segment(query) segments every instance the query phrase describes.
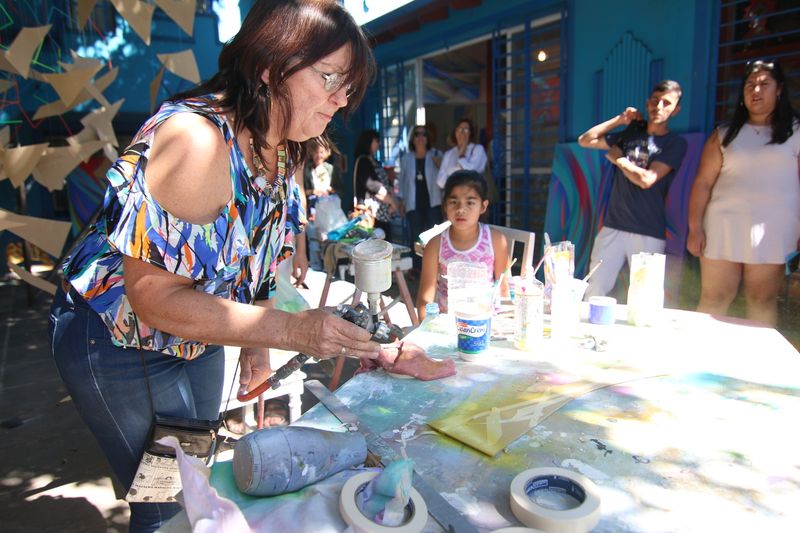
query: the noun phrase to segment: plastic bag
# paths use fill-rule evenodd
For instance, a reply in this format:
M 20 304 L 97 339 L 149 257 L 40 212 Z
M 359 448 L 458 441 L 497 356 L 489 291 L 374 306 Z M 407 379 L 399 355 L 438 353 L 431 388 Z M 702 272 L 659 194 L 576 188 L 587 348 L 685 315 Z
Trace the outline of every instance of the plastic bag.
M 307 310 L 311 308 L 309 304 L 294 286 L 291 281 L 291 260 L 281 262 L 278 266 L 277 281 L 277 285 L 275 297 L 275 308 L 284 312 L 295 313 Z
M 329 196 L 321 197 L 317 199 L 315 224 L 319 235 L 323 235 L 336 228 L 348 222 L 347 217 L 341 208 L 341 201 L 339 197 L 334 194 Z

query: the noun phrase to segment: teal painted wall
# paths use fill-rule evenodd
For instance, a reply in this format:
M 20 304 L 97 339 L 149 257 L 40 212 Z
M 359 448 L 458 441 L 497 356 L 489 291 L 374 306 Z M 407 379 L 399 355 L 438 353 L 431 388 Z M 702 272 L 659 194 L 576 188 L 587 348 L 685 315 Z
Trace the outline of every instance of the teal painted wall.
M 601 68 L 605 58 L 624 33 L 630 31 L 652 51 L 653 57 L 664 61 L 664 77 L 674 79 L 680 83 L 684 91 L 681 111 L 671 122 L 672 129 L 679 132 L 702 131 L 705 126 L 710 90 L 712 44 L 716 40 L 717 30 L 713 28 L 712 13 L 718 10 L 716 1 L 702 0 L 674 0 L 670 2 L 633 0 L 615 0 L 611 2 L 598 2 L 594 0 L 573 0 L 570 12 L 571 18 L 572 46 L 570 51 L 569 80 L 571 90 L 568 99 L 567 139 L 574 139 L 594 124 L 592 101 L 593 75 Z M 647 95 L 642 95 L 640 100 L 629 104 L 641 109 Z

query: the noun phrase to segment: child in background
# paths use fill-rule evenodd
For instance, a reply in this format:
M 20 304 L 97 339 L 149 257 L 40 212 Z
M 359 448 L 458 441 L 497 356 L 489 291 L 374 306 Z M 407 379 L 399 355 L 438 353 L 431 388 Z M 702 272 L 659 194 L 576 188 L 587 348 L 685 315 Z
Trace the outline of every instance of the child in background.
M 438 303 L 442 313 L 447 313 L 447 265 L 452 262 L 464 261 L 486 265 L 490 283 L 498 279 L 507 267 L 508 259 L 508 247 L 505 235 L 478 221 L 488 207 L 488 187 L 482 175 L 474 171 L 462 170 L 453 173 L 446 181 L 443 196 L 442 207 L 445 218 L 453 224 L 449 228 L 429 241 L 424 249 L 420 284 L 416 302 L 420 321 L 425 318 L 425 305 L 430 302 Z M 504 276 L 501 288 L 501 294 L 508 294 L 507 281 Z

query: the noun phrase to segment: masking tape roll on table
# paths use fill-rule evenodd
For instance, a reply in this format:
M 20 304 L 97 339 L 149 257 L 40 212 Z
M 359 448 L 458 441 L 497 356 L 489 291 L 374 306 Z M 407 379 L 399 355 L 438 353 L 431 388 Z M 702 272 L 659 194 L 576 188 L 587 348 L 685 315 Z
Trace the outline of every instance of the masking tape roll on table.
M 549 533 L 582 533 L 590 531 L 600 520 L 600 500 L 596 485 L 586 477 L 566 469 L 549 467 L 529 469 L 520 473 L 513 479 L 510 489 L 510 503 L 513 514 L 526 526 L 543 530 Z M 580 503 L 574 508 L 563 510 L 550 509 L 537 504 L 532 497 L 535 492 L 543 489 L 553 489 L 564 492 Z
M 412 487 L 410 491 L 410 500 L 407 506 L 411 510 L 412 516 L 406 523 L 396 527 L 390 527 L 377 524 L 365 516 L 358 507 L 356 501 L 356 495 L 370 481 L 376 476 L 379 472 L 369 471 L 355 475 L 346 481 L 340 494 L 339 508 L 342 517 L 355 533 L 418 533 L 422 532 L 427 522 L 428 511 L 427 506 L 418 491 Z

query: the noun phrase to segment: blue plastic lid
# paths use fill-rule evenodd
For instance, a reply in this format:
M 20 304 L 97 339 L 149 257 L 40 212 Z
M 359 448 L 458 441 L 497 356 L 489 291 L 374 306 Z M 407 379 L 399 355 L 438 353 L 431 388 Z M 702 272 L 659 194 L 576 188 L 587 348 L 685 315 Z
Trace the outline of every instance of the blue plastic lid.
M 425 308 L 426 316 L 439 315 L 440 311 L 439 304 L 435 302 L 431 302 L 426 304 Z

